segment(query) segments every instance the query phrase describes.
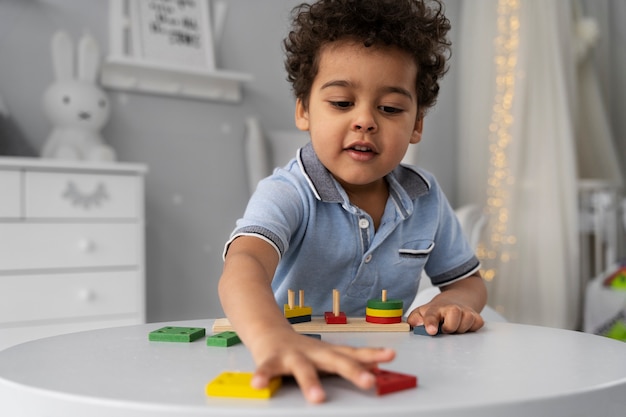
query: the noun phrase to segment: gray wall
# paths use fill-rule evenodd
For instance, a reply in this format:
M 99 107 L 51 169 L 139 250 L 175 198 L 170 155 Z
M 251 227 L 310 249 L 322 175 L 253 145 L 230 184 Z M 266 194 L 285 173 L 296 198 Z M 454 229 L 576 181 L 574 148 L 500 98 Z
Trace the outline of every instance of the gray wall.
M 254 80 L 244 86 L 244 100 L 238 105 L 131 93 L 110 91 L 113 110 L 110 121 L 103 131 L 103 136 L 116 150 L 121 161 L 146 163 L 149 167 L 146 186 L 148 311 L 149 322 L 221 316 L 222 312 L 216 292 L 216 284 L 221 272 L 223 245 L 247 201 L 248 191 L 243 154 L 245 118 L 252 116 L 258 117 L 265 131 L 293 129 L 293 101 L 282 65 L 281 41 L 286 32 L 289 9 L 300 1 L 290 0 L 230 0 L 227 20 L 221 44 L 216 45 L 218 67 L 253 74 Z M 37 149 L 41 147 L 51 128 L 40 106 L 41 94 L 52 80 L 49 41 L 53 32 L 65 28 L 76 38 L 86 29 L 97 38 L 104 53 L 108 50 L 108 2 L 101 0 L 0 0 L 0 94 L 27 140 Z M 424 167 L 435 172 L 454 205 L 455 197 L 455 130 L 454 73 L 453 69 L 444 82 L 438 105 L 427 117 L 419 157 Z M 460 5 L 460 0 L 447 0 L 448 14 L 454 25 Z

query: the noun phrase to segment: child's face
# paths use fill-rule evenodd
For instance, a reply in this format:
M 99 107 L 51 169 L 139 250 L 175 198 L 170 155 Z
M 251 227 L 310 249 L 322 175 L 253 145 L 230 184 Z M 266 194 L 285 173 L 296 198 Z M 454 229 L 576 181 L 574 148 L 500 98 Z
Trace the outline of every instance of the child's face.
M 410 143 L 418 143 L 421 137 L 422 119 L 417 118 L 418 110 L 417 95 L 415 89 L 417 70 L 416 64 L 408 53 L 395 48 L 364 47 L 360 44 L 348 41 L 338 41 L 325 46 L 320 52 L 319 69 L 312 86 L 308 106 L 299 99 L 296 104 L 296 125 L 300 130 L 309 130 L 313 147 L 322 163 L 345 188 L 367 186 L 377 186 L 402 160 Z

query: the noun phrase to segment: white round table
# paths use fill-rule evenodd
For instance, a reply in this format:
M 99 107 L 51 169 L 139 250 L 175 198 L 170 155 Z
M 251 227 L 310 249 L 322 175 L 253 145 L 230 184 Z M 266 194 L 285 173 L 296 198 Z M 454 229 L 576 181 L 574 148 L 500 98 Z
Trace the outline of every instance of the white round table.
M 397 359 L 381 368 L 418 375 L 419 387 L 379 397 L 372 391 L 360 391 L 338 377 L 324 377 L 323 382 L 329 401 L 320 405 L 311 405 L 306 402 L 293 382 L 286 382 L 273 398 L 266 400 L 243 400 L 210 398 L 205 395 L 205 385 L 224 370 L 252 371 L 254 367 L 249 351 L 242 345 L 225 348 L 207 347 L 204 338 L 191 343 L 149 342 L 147 333 L 164 326 L 205 327 L 209 335 L 213 320 L 194 320 L 103 329 L 47 338 L 21 344 L 0 352 L 0 414 L 10 416 L 129 416 L 314 416 L 458 416 L 471 417 L 508 416 L 626 416 L 626 343 L 578 332 L 508 323 L 488 323 L 479 332 L 461 335 L 419 336 L 412 333 L 322 333 L 323 340 L 359 346 L 388 346 L 397 350 Z

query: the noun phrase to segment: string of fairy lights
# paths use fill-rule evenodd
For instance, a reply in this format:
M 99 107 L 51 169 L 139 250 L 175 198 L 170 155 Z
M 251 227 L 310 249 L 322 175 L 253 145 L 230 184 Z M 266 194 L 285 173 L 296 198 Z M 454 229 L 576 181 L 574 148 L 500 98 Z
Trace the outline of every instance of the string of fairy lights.
M 489 164 L 487 188 L 487 198 L 485 208 L 487 219 L 486 232 L 477 249 L 477 254 L 483 265 L 482 275 L 487 281 L 491 281 L 496 277 L 499 264 L 511 261 L 516 238 L 509 229 L 510 190 L 515 180 L 510 168 L 508 149 L 512 141 L 513 115 L 513 104 L 519 43 L 519 0 L 498 0 L 497 13 L 497 33 L 494 44 L 495 48 L 495 92 L 489 131 Z

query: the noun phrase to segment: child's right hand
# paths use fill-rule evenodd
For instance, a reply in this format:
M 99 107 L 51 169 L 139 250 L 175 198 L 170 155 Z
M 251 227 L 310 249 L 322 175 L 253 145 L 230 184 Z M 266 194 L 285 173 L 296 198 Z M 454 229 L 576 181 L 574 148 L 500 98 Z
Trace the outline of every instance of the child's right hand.
M 365 390 L 375 386 L 375 377 L 369 370 L 376 368 L 378 363 L 392 361 L 395 356 L 395 350 L 383 348 L 359 348 L 330 344 L 305 335 L 301 335 L 290 329 L 277 329 L 248 345 L 257 366 L 256 372 L 252 380 L 252 386 L 256 388 L 263 388 L 267 387 L 271 378 L 283 375 L 293 375 L 306 399 L 312 403 L 319 403 L 325 401 L 325 394 L 319 378 L 318 372 L 338 374 L 358 387 Z
M 256 237 L 240 236 L 230 244 L 226 258 L 223 273 L 218 287 L 223 308 L 238 335 L 250 351 L 257 366 L 251 385 L 257 388 L 266 388 L 272 377 L 292 374 L 307 400 L 313 403 L 323 402 L 326 398 L 319 379 L 318 372 L 337 374 L 363 389 L 370 389 L 376 381 L 370 370 L 376 368 L 378 363 L 392 361 L 396 354 L 392 349 L 369 348 L 358 348 L 346 346 L 333 345 L 295 332 L 278 307 L 271 287 L 271 283 L 278 263 L 278 257 L 275 248 L 265 241 Z

